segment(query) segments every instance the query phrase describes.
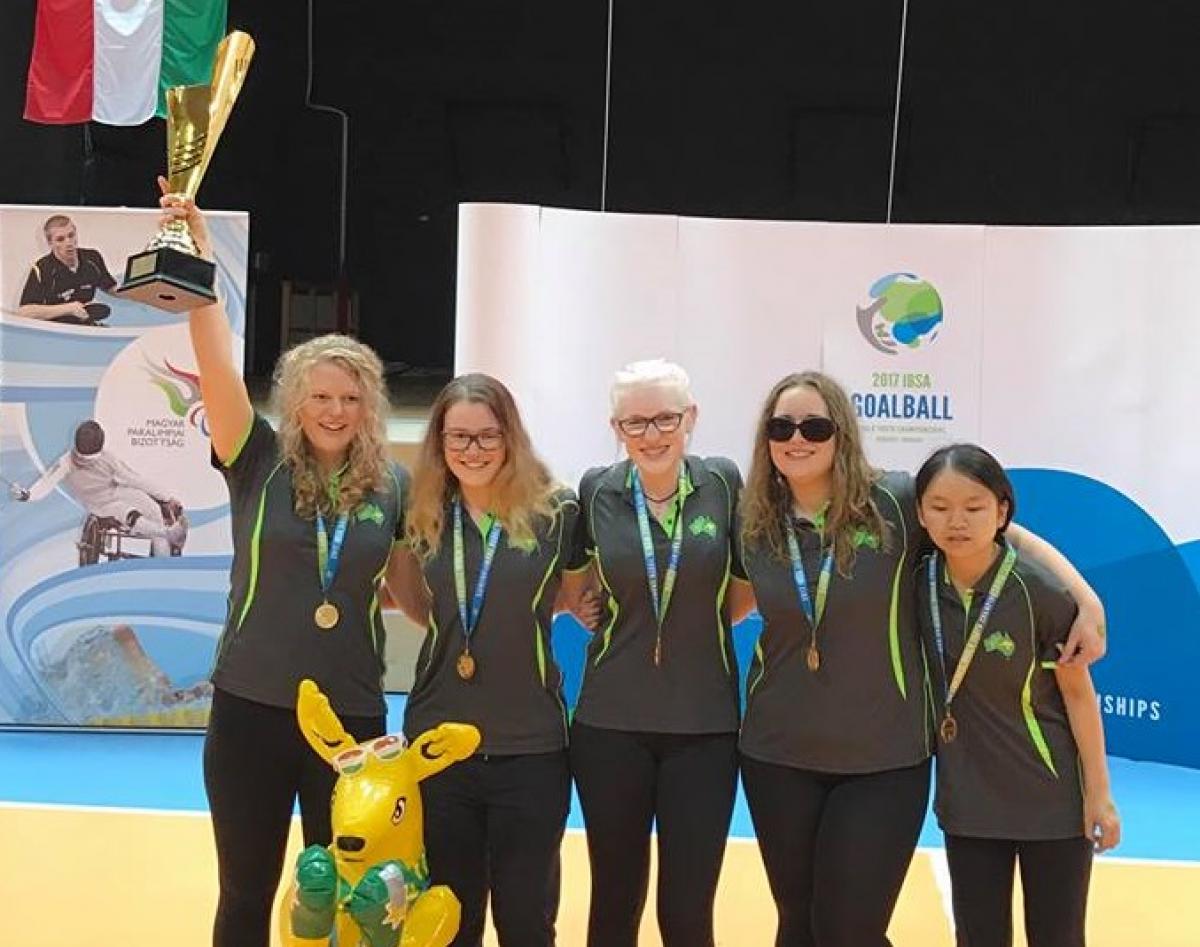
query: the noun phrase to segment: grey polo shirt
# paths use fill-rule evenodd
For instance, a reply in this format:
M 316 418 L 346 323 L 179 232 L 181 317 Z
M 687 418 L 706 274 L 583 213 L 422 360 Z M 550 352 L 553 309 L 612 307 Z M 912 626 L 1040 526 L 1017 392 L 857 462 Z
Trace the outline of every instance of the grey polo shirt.
M 580 483 L 588 550 L 595 558 L 609 603 L 588 647 L 583 682 L 574 716 L 589 726 L 632 731 L 690 734 L 736 732 L 738 721 L 736 661 L 723 599 L 731 576 L 745 577 L 734 548 L 732 525 L 742 482 L 735 464 L 725 458 L 686 457 L 688 482 L 682 507 L 683 528 L 678 577 L 663 625 L 661 663 L 653 663 L 657 630 L 630 481 L 630 461 L 587 471 Z M 653 516 L 649 517 L 660 587 L 670 558 L 671 539 L 668 529 Z
M 424 564 L 425 580 L 433 593 L 429 628 L 418 658 L 415 681 L 406 706 L 404 729 L 410 739 L 448 720 L 476 725 L 482 734 L 481 753 L 503 755 L 551 752 L 566 746 L 566 712 L 562 694 L 562 675 L 551 650 L 552 611 L 565 565 L 579 558 L 579 505 L 572 490 L 560 490 L 554 498 L 555 516 L 537 525 L 536 543 L 523 548 L 511 545 L 502 532 L 477 625 L 471 639 L 471 652 L 477 667 L 471 680 L 462 680 L 455 667 L 465 644 L 454 579 L 453 516 L 447 507 L 438 552 Z M 478 523 L 464 515 L 465 590 L 469 607 L 481 565 L 491 516 Z
M 214 457 L 213 463 L 223 474 L 229 487 L 234 551 L 228 616 L 219 644 L 212 680 L 215 686 L 246 699 L 277 707 L 294 708 L 300 680 L 313 678 L 340 715 L 375 716 L 385 712 L 382 683 L 386 634 L 379 612 L 377 588 L 395 540 L 403 536 L 403 510 L 409 475 L 394 464 L 384 488 L 371 494 L 351 513 L 339 567 L 328 598 L 341 612 L 336 627 L 323 631 L 314 621 L 314 610 L 322 603 L 315 520 L 302 519 L 295 513 L 291 473 L 279 452 L 276 435 L 267 422 L 256 413 L 244 444 L 227 468 Z
M 743 557 L 764 624 L 747 677 L 747 704 L 739 748 L 749 757 L 766 762 L 828 773 L 868 773 L 916 765 L 928 757 L 932 749 L 930 726 L 932 708 L 915 607 L 912 571 L 925 535 L 917 519 L 913 479 L 906 473 L 885 474 L 875 485 L 871 495 L 886 524 L 887 537 L 858 536 L 851 576 L 842 576 L 835 567 L 818 636 L 821 663 L 818 672 L 808 670 L 805 659 L 812 632 L 800 604 L 789 561 L 763 549 L 744 549 Z M 796 521 L 798 542 L 810 590 L 814 598 L 823 554 L 820 524 Z
M 943 831 L 959 836 L 1021 840 L 1052 840 L 1083 835 L 1082 789 L 1077 751 L 1053 667 L 1077 612 L 1077 606 L 1054 576 L 1037 564 L 1020 556 L 993 610 L 972 663 L 951 707 L 959 729 L 954 742 L 938 742 L 935 810 Z M 946 650 L 946 673 L 952 676 L 969 630 L 976 620 L 1001 561 L 1000 557 L 965 597 L 960 595 L 939 565 L 938 598 Z M 940 717 L 945 690 L 942 666 L 936 656 L 929 605 L 928 573 L 921 567 L 918 600 L 923 630 L 927 638 Z

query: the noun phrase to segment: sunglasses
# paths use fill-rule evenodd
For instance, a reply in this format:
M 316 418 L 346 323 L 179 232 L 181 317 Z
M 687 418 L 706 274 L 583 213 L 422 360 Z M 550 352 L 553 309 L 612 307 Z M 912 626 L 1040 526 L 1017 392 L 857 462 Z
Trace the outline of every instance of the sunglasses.
M 797 430 L 804 440 L 813 443 L 822 443 L 831 439 L 837 431 L 837 425 L 832 419 L 821 416 L 809 416 L 797 421 L 788 417 L 776 416 L 766 420 L 765 433 L 769 440 L 782 443 L 791 440 Z
M 389 734 L 363 744 L 356 745 L 336 755 L 333 759 L 332 764 L 339 774 L 352 775 L 362 770 L 366 764 L 368 757 L 372 755 L 381 760 L 391 760 L 401 755 L 407 747 L 407 742 L 404 737 L 396 734 Z

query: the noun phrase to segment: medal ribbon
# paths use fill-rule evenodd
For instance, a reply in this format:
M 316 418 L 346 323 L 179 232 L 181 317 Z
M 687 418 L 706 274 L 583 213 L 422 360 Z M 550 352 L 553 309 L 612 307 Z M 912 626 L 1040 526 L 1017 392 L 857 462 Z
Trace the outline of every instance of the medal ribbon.
M 822 560 L 817 586 L 815 607 L 809 588 L 794 528 L 789 524 L 787 534 L 787 539 L 793 578 L 801 607 L 808 621 L 815 640 L 816 631 L 824 612 L 834 564 L 834 551 L 832 545 L 825 553 Z
M 466 585 L 463 522 L 463 510 L 461 500 L 456 498 L 453 505 L 454 523 L 454 543 L 453 547 L 455 587 L 459 613 L 465 641 L 465 650 L 469 652 L 471 638 L 479 621 L 485 593 L 498 545 L 501 529 L 499 521 L 494 519 L 487 534 L 483 557 L 469 607 L 466 596 Z
M 655 657 L 657 662 L 661 649 L 662 626 L 670 603 L 678 573 L 683 537 L 682 507 L 686 476 L 686 467 L 681 461 L 675 506 L 676 513 L 672 531 L 670 553 L 660 595 L 657 564 L 650 526 L 647 501 L 636 466 L 632 468 L 631 481 L 648 585 L 657 625 Z
M 953 679 L 947 682 L 945 643 L 938 599 L 937 572 L 938 553 L 931 555 L 928 562 L 928 575 L 931 617 L 936 647 L 943 674 L 945 689 L 945 713 L 949 715 L 949 707 L 963 681 L 972 662 L 992 611 L 1016 561 L 1016 551 L 1010 546 L 1006 545 L 1003 561 L 996 573 L 975 623 L 966 639 L 954 672 Z
M 669 606 L 677 576 L 682 544 L 682 497 L 686 474 L 681 463 L 679 484 L 676 495 L 676 514 L 671 537 L 671 548 L 667 569 L 664 575 L 660 597 L 657 565 L 650 526 L 647 501 L 635 466 L 632 473 L 632 485 L 648 584 L 657 623 L 660 629 Z
M 344 512 L 339 515 L 335 525 L 332 541 L 330 541 L 324 516 L 318 511 L 317 520 L 318 573 L 323 597 L 326 601 L 338 569 L 349 519 L 349 512 Z

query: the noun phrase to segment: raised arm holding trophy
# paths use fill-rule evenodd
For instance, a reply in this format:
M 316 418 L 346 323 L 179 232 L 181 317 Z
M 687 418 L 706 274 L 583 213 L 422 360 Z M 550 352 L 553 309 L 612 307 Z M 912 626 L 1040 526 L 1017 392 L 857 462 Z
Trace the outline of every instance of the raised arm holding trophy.
M 166 91 L 167 117 L 168 192 L 193 201 L 246 76 L 256 44 L 247 33 L 236 31 L 226 36 L 218 46 L 210 85 L 176 86 Z M 215 301 L 215 264 L 204 258 L 184 219 L 175 218 L 162 226 L 145 251 L 128 258 L 124 279 L 116 294 L 170 312 L 181 313 Z

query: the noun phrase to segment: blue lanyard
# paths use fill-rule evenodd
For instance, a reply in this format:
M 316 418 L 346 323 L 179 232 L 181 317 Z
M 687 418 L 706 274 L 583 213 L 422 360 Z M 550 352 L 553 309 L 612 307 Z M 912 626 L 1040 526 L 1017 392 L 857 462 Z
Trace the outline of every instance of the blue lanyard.
M 338 570 L 349 519 L 349 512 L 344 512 L 339 515 L 335 526 L 332 542 L 330 542 L 324 517 L 318 510 L 317 522 L 318 568 L 322 594 L 327 597 Z
M 793 578 L 802 609 L 808 621 L 814 636 L 824 613 L 834 562 L 834 552 L 832 544 L 823 556 L 818 581 L 815 607 L 809 588 L 794 528 L 788 523 L 787 539 Z
M 952 680 L 947 678 L 945 641 L 938 600 L 937 569 L 938 555 L 935 551 L 928 560 L 927 576 L 929 585 L 930 609 L 935 644 L 941 668 L 945 694 L 945 712 L 948 717 L 951 702 L 961 686 L 976 653 L 984 630 L 1004 586 L 1015 564 L 1016 552 L 1011 546 L 1006 545 L 1004 558 L 993 580 L 976 621 L 965 641 L 963 649 L 956 666 Z
M 676 513 L 671 536 L 671 546 L 667 569 L 664 575 L 661 594 L 659 589 L 657 564 L 651 532 L 647 502 L 636 466 L 631 468 L 631 481 L 648 585 L 657 625 L 654 659 L 656 665 L 661 663 L 662 628 L 676 582 L 681 554 L 683 533 L 682 514 L 683 497 L 686 480 L 686 468 L 681 460 L 675 507 Z
M 453 503 L 454 525 L 454 576 L 458 608 L 467 650 L 481 614 L 484 597 L 498 545 L 501 529 L 499 521 L 494 519 L 488 532 L 482 561 L 472 596 L 469 611 L 466 596 L 466 588 L 462 502 L 456 498 Z

